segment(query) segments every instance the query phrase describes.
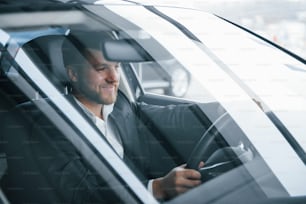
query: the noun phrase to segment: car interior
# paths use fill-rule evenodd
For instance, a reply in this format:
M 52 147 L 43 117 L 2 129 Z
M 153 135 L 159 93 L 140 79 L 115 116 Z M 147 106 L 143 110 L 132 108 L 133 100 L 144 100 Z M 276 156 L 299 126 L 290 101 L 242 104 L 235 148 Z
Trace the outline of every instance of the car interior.
M 47 97 L 42 89 L 31 81 L 24 72 L 27 67 L 22 67 L 14 58 L 16 53 L 24 52 L 39 69 L 65 97 L 69 92 L 69 83 L 63 63 L 61 48 L 63 40 L 75 31 L 84 30 L 95 32 L 111 32 L 115 40 L 106 40 L 102 48 L 107 57 L 112 60 L 121 62 L 121 79 L 119 95 L 120 101 L 116 104 L 124 114 L 131 111 L 134 102 L 164 107 L 158 112 L 147 109 L 138 109 L 142 116 L 139 120 L 139 130 L 141 134 L 146 135 L 145 139 L 156 154 L 151 156 L 148 164 L 154 173 L 145 177 L 156 177 L 163 176 L 176 166 L 187 163 L 187 167 L 197 169 L 199 161 L 205 161 L 205 166 L 200 170 L 204 184 L 184 195 L 165 203 L 190 203 L 191 198 L 199 203 L 237 203 L 237 198 L 243 203 L 305 203 L 306 196 L 291 198 L 287 191 L 269 169 L 243 132 L 226 111 L 218 102 L 200 103 L 184 99 L 153 94 L 146 92 L 136 75 L 134 64 L 145 62 L 155 62 L 152 56 L 135 41 L 121 31 L 115 26 L 103 20 L 96 18 L 85 12 L 81 12 L 74 6 L 65 6 L 37 4 L 36 8 L 26 8 L 30 11 L 41 10 L 52 12 L 38 13 L 41 21 L 35 21 L 35 25 L 31 24 L 37 16 L 23 15 L 23 8 L 17 11 L 16 18 L 8 14 L 16 8 L 0 8 L 1 12 L 8 12 L 2 18 L 1 23 L 3 27 L 13 27 L 7 30 L 13 36 L 6 46 L 0 44 L 0 57 L 1 61 L 0 70 L 0 186 L 0 199 L 15 203 L 62 203 L 69 200 L 70 194 L 62 191 L 52 179 L 48 178 L 49 173 L 46 166 L 55 158 L 65 163 L 67 152 L 61 151 L 60 145 L 65 145 L 77 152 L 80 150 L 64 138 L 60 143 L 55 142 L 46 134 L 51 132 L 55 137 L 64 133 L 53 123 L 44 111 L 44 117 L 40 117 L 42 110 L 28 105 L 33 102 L 50 105 L 54 110 L 60 112 L 53 103 L 51 98 Z M 93 198 L 103 203 L 126 203 L 113 190 L 101 177 L 96 177 L 98 181 L 92 182 L 97 185 L 102 183 L 105 188 L 101 189 L 101 197 Z M 37 94 L 30 95 L 21 90 L 14 81 L 22 78 L 35 88 Z M 82 177 L 84 170 L 78 166 L 73 168 L 80 170 L 75 172 L 75 177 Z M 179 116 L 179 123 L 184 125 L 177 127 L 172 124 L 174 116 Z M 165 49 L 158 49 L 161 56 L 171 57 Z M 262 185 L 268 193 L 278 196 L 267 199 L 267 194 L 263 190 Z M 67 19 L 57 19 L 58 15 L 65 15 Z M 95 171 L 84 159 L 90 171 Z M 256 169 L 255 175 L 250 173 L 249 169 Z M 137 174 L 138 169 L 128 166 Z M 73 126 L 73 118 L 69 118 L 71 126 Z M 89 196 L 95 196 L 90 192 L 84 192 Z M 154 46 L 162 48 L 157 42 Z M 202 192 L 209 192 L 202 197 Z M 80 187 L 87 186 L 81 182 Z M 45 26 L 52 21 L 53 25 Z M 77 199 L 82 195 L 74 195 Z M 161 111 L 165 117 L 160 117 Z M 54 179 L 59 176 L 54 173 Z M 173 106 L 180 105 L 180 109 Z M 17 42 L 13 42 L 16 36 Z M 267 116 L 273 119 L 273 115 Z M 106 8 L 103 12 L 108 13 Z
M 120 36 L 121 32 L 114 29 L 107 22 L 102 23 L 82 15 L 85 19 L 82 25 L 82 29 L 97 32 L 97 27 L 101 28 L 100 32 L 111 32 L 116 40 L 105 41 L 102 48 L 107 57 L 112 60 L 121 62 L 122 70 L 122 75 L 120 87 L 120 97 L 123 99 L 119 105 L 123 111 L 130 108 L 132 102 L 143 103 L 165 107 L 162 111 L 166 117 L 160 118 L 159 113 L 141 109 L 143 117 L 139 119 L 141 121 L 140 130 L 146 137 L 151 146 L 157 153 L 151 157 L 149 165 L 155 174 L 149 176 L 154 177 L 163 176 L 173 168 L 187 162 L 189 167 L 196 168 L 199 161 L 204 160 L 209 165 L 202 169 L 203 179 L 207 181 L 222 174 L 222 173 L 241 165 L 241 158 L 236 159 L 237 152 L 228 146 L 239 146 L 243 137 L 234 139 L 230 145 L 214 127 L 219 121 L 226 124 L 224 130 L 233 135 L 238 132 L 243 135 L 238 126 L 233 123 L 223 107 L 217 102 L 203 104 L 177 98 L 146 93 L 140 85 L 138 80 L 134 73 L 133 63 L 153 61 L 153 57 L 133 40 Z M 20 71 L 22 77 L 26 77 L 9 52 L 2 52 L 1 57 L 1 68 L 0 83 L 2 100 L 0 106 L 1 116 L 1 151 L 4 150 L 0 159 L 2 170 L 1 187 L 5 194 L 12 203 L 55 201 L 59 202 L 67 196 L 61 192 L 46 178 L 47 172 L 41 166 L 49 161 L 48 155 L 59 155 L 55 144 L 49 147 L 52 142 L 44 133 L 52 123 L 47 117 L 40 119 L 44 129 L 35 129 L 37 110 L 29 109 L 26 104 L 34 100 L 52 104 L 52 99 L 47 99 L 40 87 L 34 85 L 40 97 L 29 97 L 23 92 L 9 79 L 10 70 L 11 66 Z M 67 95 L 69 91 L 69 83 L 63 63 L 61 48 L 63 40 L 69 36 L 67 33 L 80 29 L 78 24 L 71 22 L 70 26 L 62 26 L 65 30 L 43 34 L 35 35 L 30 39 L 17 43 L 18 49 L 24 51 L 29 58 L 63 95 Z M 167 122 L 172 121 L 173 114 L 178 114 L 184 126 L 174 127 Z M 118 201 L 109 189 L 105 203 L 112 203 Z M 183 112 L 172 105 L 182 104 L 185 108 Z M 17 22 L 8 22 L 8 26 L 12 23 L 17 27 L 27 26 Z M 37 155 L 37 150 L 45 149 L 46 155 Z M 163 50 L 158 54 L 169 57 L 167 51 Z M 46 29 L 41 25 L 37 25 L 37 31 Z M 34 132 L 39 132 L 34 135 L 41 135 L 39 139 L 32 136 Z M 42 189 L 41 193 L 37 194 L 37 186 Z M 21 33 L 29 31 L 20 29 Z M 250 144 L 245 139 L 244 144 Z M 55 26 L 50 30 L 57 30 Z M 232 131 L 233 127 L 237 131 Z
M 40 169 L 41 155 L 38 158 L 32 148 L 45 148 L 47 153 L 53 155 L 49 151 L 55 151 L 51 148 L 47 148 L 49 142 L 46 138 L 37 145 L 31 135 L 31 129 L 35 120 L 35 111 L 24 108 L 22 104 L 29 100 L 25 95 L 21 92 L 6 78 L 3 72 L 1 83 L 6 85 L 1 86 L 7 89 L 2 91 L 11 95 L 8 97 L 14 100 L 4 104 L 4 110 L 12 110 L 4 117 L 6 122 L 2 123 L 5 127 L 2 136 L 2 145 L 1 149 L 5 150 L 6 158 L 8 165 L 8 171 L 1 180 L 2 188 L 10 200 L 15 203 L 26 201 L 33 201 L 33 195 L 35 195 L 35 201 L 52 200 L 59 201 L 62 196 L 45 177 L 44 169 Z M 152 159 L 150 164 L 156 174 L 151 176 L 155 177 L 163 175 L 176 166 L 186 163 L 192 151 L 201 137 L 205 133 L 205 128 L 211 126 L 212 122 L 205 116 L 197 104 L 190 104 L 187 112 L 181 113 L 183 117 L 186 127 L 193 127 L 192 131 L 186 131 L 185 127 L 177 128 L 169 127 L 166 122 L 171 116 L 172 108 L 162 110 L 169 112 L 169 118 L 160 119 L 156 113 L 145 112 L 146 117 L 142 119 L 144 124 L 142 130 L 146 132 L 150 144 L 154 144 L 152 148 L 159 149 L 158 154 L 153 156 L 160 159 Z M 66 35 L 47 35 L 30 40 L 21 47 L 40 69 L 64 95 L 68 93 L 68 79 L 63 64 L 61 50 L 61 45 Z M 129 50 L 130 56 L 124 56 L 127 60 L 123 60 L 120 56 L 116 60 L 126 61 L 132 59 L 133 62 L 137 61 L 150 60 L 149 55 L 139 48 L 135 49 L 128 41 L 106 42 L 106 49 L 113 50 L 114 45 L 125 50 Z M 204 153 L 207 160 L 209 155 L 221 146 L 227 146 L 226 142 L 220 138 L 217 143 L 214 137 L 209 143 L 205 153 L 201 152 L 193 153 L 198 155 L 197 159 L 202 159 Z M 225 113 L 218 104 L 213 104 L 206 106 L 207 114 L 211 114 L 216 119 Z M 154 104 L 161 105 L 158 98 L 154 99 L 140 97 L 139 102 L 149 102 Z M 129 100 L 126 96 L 121 86 L 121 92 L 126 101 L 121 104 L 124 109 L 129 106 Z M 35 191 L 38 185 L 46 189 L 45 193 L 37 195 Z M 187 104 L 187 101 L 181 100 L 176 101 L 171 98 L 167 103 L 171 104 L 174 100 L 176 104 L 182 103 Z M 230 150 L 218 154 L 217 159 L 229 154 Z M 19 191 L 10 188 L 10 186 L 19 186 L 26 191 Z M 131 69 L 128 63 L 122 63 L 123 69 Z M 109 53 L 110 59 L 115 53 Z M 22 109 L 18 108 L 14 109 L 16 105 L 22 107 Z M 19 170 L 27 166 L 23 172 Z M 20 128 L 10 128 L 10 127 L 20 126 Z M 233 168 L 232 164 L 227 169 Z M 214 115 L 217 111 L 220 115 Z M 26 175 L 21 174 L 28 171 Z M 16 134 L 16 138 L 11 136 Z

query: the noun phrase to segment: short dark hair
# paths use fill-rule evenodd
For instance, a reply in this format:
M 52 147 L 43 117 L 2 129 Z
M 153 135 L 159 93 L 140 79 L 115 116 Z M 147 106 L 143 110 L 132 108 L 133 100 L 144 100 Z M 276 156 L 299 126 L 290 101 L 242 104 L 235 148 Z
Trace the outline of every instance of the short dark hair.
M 85 54 L 87 49 L 94 49 L 103 51 L 102 50 L 102 45 L 105 40 L 114 38 L 112 34 L 108 32 L 96 31 L 92 32 L 86 31 L 78 31 L 76 32 L 71 32 L 65 39 L 62 45 L 62 50 L 64 66 L 67 67 L 68 65 L 75 66 L 81 65 L 84 64 L 85 58 Z

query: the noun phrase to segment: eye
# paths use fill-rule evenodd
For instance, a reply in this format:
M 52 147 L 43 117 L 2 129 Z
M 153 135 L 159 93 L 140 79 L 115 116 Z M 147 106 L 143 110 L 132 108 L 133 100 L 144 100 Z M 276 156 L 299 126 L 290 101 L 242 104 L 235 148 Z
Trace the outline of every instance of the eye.
M 97 64 L 99 65 L 94 65 L 94 69 L 97 71 L 103 71 L 108 68 L 108 66 L 101 64 Z

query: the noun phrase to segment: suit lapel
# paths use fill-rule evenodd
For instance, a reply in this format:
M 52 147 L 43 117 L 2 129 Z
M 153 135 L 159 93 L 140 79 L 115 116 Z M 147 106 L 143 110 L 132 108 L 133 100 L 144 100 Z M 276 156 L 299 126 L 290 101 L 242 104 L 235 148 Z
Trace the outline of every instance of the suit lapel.
M 145 172 L 144 162 L 140 162 L 138 157 L 142 154 L 141 149 L 141 147 L 139 143 L 137 130 L 136 126 L 135 119 L 132 112 L 126 112 L 121 110 L 117 108 L 114 108 L 114 109 L 110 116 L 109 116 L 118 132 L 124 149 L 124 161 L 138 177 L 142 182 L 146 183 L 148 179 L 144 178 Z
M 129 140 L 131 139 L 129 138 L 130 132 L 129 128 L 127 128 L 127 121 L 129 120 L 129 116 L 126 115 L 119 110 L 115 107 L 114 108 L 114 109 L 110 116 L 109 116 L 110 118 L 108 119 L 112 120 L 112 122 L 114 125 L 115 131 L 120 134 L 118 135 L 117 133 L 117 136 L 119 140 L 123 146 L 124 150 L 124 157 L 127 155 L 129 155 L 130 144 Z

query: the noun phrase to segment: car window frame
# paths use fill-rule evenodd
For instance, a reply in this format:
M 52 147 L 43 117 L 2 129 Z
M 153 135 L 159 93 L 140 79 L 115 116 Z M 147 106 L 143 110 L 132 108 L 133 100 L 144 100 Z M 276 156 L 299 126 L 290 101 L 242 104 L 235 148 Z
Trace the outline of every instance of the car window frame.
M 300 195 L 302 192 L 301 188 L 298 188 L 294 185 L 302 185 L 294 182 L 300 179 L 298 178 L 293 179 L 286 176 L 280 169 L 289 169 L 286 166 L 275 163 L 272 158 L 276 158 L 279 157 L 279 153 L 272 152 L 266 147 L 266 143 L 257 136 L 261 132 L 266 132 L 268 129 L 270 141 L 276 138 L 278 147 L 283 150 L 283 155 L 286 151 L 287 157 L 287 161 L 291 164 L 288 166 L 294 166 L 297 173 L 300 171 L 305 171 L 304 164 L 294 150 L 275 126 L 273 122 L 265 115 L 262 110 L 246 92 L 229 76 L 211 59 L 207 56 L 203 56 L 203 50 L 195 43 L 193 44 L 189 42 L 190 47 L 194 48 L 195 53 L 192 53 L 199 59 L 205 58 L 207 67 L 208 75 L 204 75 L 203 70 L 199 71 L 198 67 L 192 66 L 201 62 L 189 62 L 184 59 L 179 59 L 183 65 L 192 68 L 196 76 L 202 76 L 206 79 L 201 81 L 202 83 L 206 82 L 205 86 L 208 86 L 210 91 L 216 90 L 215 98 L 223 102 L 222 103 L 223 107 L 227 110 L 233 119 L 241 126 L 242 130 L 246 133 L 253 144 L 255 144 L 264 160 L 273 172 L 291 194 L 292 195 Z M 142 19 L 137 18 L 116 5 L 106 7 L 110 10 L 121 17 L 124 17 L 141 29 L 145 30 L 148 29 L 148 34 L 159 42 L 164 43 L 163 46 L 168 45 L 172 48 L 171 52 L 176 58 L 175 54 L 182 55 L 182 53 L 177 54 L 175 49 L 169 45 L 173 42 L 167 37 L 159 35 L 156 30 L 157 28 L 147 24 L 144 19 L 153 19 L 158 18 L 147 12 L 145 7 L 133 7 L 135 13 L 140 13 L 144 14 Z M 220 91 L 216 83 L 218 80 L 222 80 L 232 88 L 230 93 Z M 265 123 L 266 130 L 257 128 L 256 130 L 249 122 L 250 117 L 251 119 L 260 123 Z M 178 29 L 176 26 L 172 27 L 171 22 L 165 22 L 159 19 L 162 25 L 169 29 L 168 33 L 171 33 L 171 29 Z M 218 19 L 221 21 L 218 17 L 199 11 L 195 11 L 201 13 L 210 19 Z M 164 11 L 170 9 L 174 10 L 174 8 L 161 7 L 160 10 L 166 15 L 170 15 Z M 185 34 L 181 33 L 180 38 L 183 41 L 187 36 Z M 175 10 L 174 13 L 178 16 L 181 14 Z M 211 72 L 217 75 L 208 76 Z M 232 100 L 234 95 L 237 100 Z M 211 78 L 215 79 L 216 76 L 217 80 L 210 80 Z M 133 31 L 129 33 L 133 36 Z M 253 172 L 255 176 L 257 172 Z M 186 10 L 183 7 L 182 10 Z M 270 191 L 266 189 L 268 193 Z
M 102 178 L 107 178 L 109 185 L 119 198 L 130 203 L 138 203 L 140 200 L 143 204 L 148 200 L 153 203 L 158 203 L 152 195 L 123 161 L 113 150 L 106 141 L 100 134 L 80 113 L 65 97 L 55 86 L 40 70 L 33 61 L 29 58 L 20 45 L 11 39 L 11 44 L 7 44 L 7 52 L 10 56 L 8 66 L 3 68 L 7 76 L 27 97 L 31 101 L 41 110 L 76 148 L 80 153 L 97 172 Z M 24 70 L 22 67 L 28 67 Z

